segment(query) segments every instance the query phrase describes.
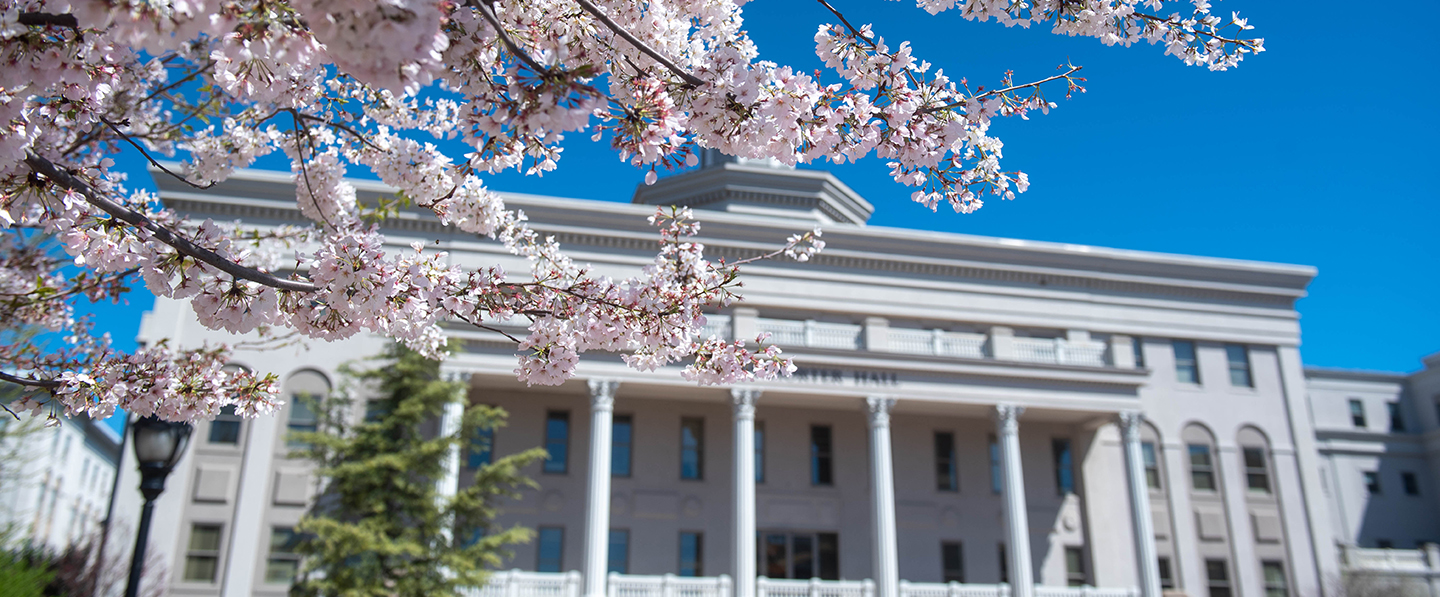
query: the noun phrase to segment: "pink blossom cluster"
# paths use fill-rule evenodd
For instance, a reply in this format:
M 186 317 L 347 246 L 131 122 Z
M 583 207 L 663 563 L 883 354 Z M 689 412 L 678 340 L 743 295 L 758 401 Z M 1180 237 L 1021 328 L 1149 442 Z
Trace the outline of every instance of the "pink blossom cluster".
M 530 321 L 528 335 L 518 339 L 517 378 L 551 385 L 569 379 L 584 351 L 616 352 L 638 370 L 686 362 L 686 376 L 702 383 L 730 383 L 787 374 L 792 366 L 773 346 L 699 338 L 705 315 L 736 300 L 737 265 L 708 261 L 688 212 L 661 213 L 659 253 L 638 276 L 611 280 L 577 265 L 488 188 L 479 175 L 514 169 L 539 176 L 558 167 L 568 133 L 608 138 L 619 156 L 655 181 L 659 170 L 694 165 L 701 148 L 787 164 L 881 158 L 918 203 L 969 213 L 990 197 L 1012 198 L 1031 184 L 1026 173 L 1003 170 L 1003 143 L 988 132 L 994 118 L 1049 112 L 1046 90 L 1083 91 L 1076 66 L 1064 65 L 1054 76 L 1017 83 L 1009 72 L 988 89 L 947 73 L 831 8 L 838 22 L 813 29 L 816 52 L 830 73 L 806 73 L 764 60 L 745 32 L 740 0 L 0 0 L 0 226 L 12 241 L 0 254 L 0 288 L 16 318 L 0 330 L 0 370 L 72 406 L 131 404 L 141 396 L 166 418 L 195 418 L 215 412 L 210 392 L 234 386 L 216 371 L 224 351 L 114 353 L 72 314 L 74 297 L 116 299 L 137 279 L 157 295 L 189 301 L 203 325 L 236 333 L 286 331 L 327 341 L 375 331 L 436 356 L 444 342 L 441 323 Z M 957 9 L 965 19 L 1023 26 L 1049 22 L 1053 32 L 1125 47 L 1145 40 L 1188 63 L 1223 71 L 1264 48 L 1243 17 L 1218 17 L 1207 0 L 917 0 L 929 12 Z M 201 188 L 278 151 L 290 160 L 298 211 L 312 224 L 299 230 L 187 221 L 146 193 L 129 193 L 107 156 L 125 147 L 184 159 L 170 174 Z M 515 274 L 496 266 L 462 270 L 440 252 L 390 250 L 377 222 L 397 210 L 419 210 L 461 230 L 493 239 L 531 264 Z M 397 190 L 384 203 L 362 202 L 346 177 L 362 168 Z M 768 256 L 808 260 L 825 245 L 818 231 L 795 235 Z M 48 353 L 18 341 L 26 328 L 70 333 L 64 347 Z M 69 258 L 37 257 L 19 241 L 50 233 Z M 248 382 L 245 413 L 266 410 L 268 385 Z M 117 376 L 125 366 L 166 378 L 149 385 Z M 468 145 L 464 155 L 449 155 L 440 148 L 448 140 Z

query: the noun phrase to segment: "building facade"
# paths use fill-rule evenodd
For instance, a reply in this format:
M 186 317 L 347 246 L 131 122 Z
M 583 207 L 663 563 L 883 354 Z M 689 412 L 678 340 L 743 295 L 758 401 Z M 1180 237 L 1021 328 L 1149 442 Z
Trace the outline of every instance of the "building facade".
M 18 420 L 4 413 L 0 418 L 0 530 L 9 531 L 8 541 L 24 542 L 56 552 L 91 539 L 108 516 L 120 449 L 120 436 L 107 425 L 83 417 L 69 420 L 56 427 L 43 427 L 38 419 Z
M 607 276 L 630 276 L 653 257 L 657 235 L 644 222 L 658 204 L 696 207 L 709 257 L 750 258 L 793 233 L 823 225 L 828 248 L 808 264 L 761 262 L 744 268 L 745 301 L 708 318 L 711 333 L 744 340 L 767 332 L 800 366 L 794 377 L 736 387 L 696 387 L 672 368 L 646 374 L 626 368 L 615 355 L 587 354 L 573 380 L 554 388 L 527 387 L 515 379 L 515 347 L 500 334 L 455 326 L 465 349 L 444 364 L 446 374 L 468 381 L 468 401 L 505 407 L 511 417 L 489 448 L 456 455 L 449 484 L 463 487 L 492 456 L 545 446 L 551 458 L 529 471 L 541 488 L 506 506 L 500 523 L 536 528 L 536 540 L 516 548 L 510 567 L 537 572 L 578 571 L 585 595 L 606 594 L 606 574 L 726 577 L 736 597 L 756 595 L 757 579 L 871 580 L 876 596 L 915 595 L 920 583 L 1006 586 L 1012 595 L 1058 595 L 1061 587 L 1093 586 L 1144 595 L 1332 595 L 1341 571 L 1340 545 L 1389 539 L 1399 546 L 1437 538 L 1437 413 L 1402 398 L 1414 429 L 1355 440 L 1331 407 L 1355 392 L 1382 422 L 1386 399 L 1440 390 L 1440 374 L 1405 379 L 1303 369 L 1295 304 L 1315 274 L 1313 268 L 865 226 L 872 206 L 828 173 L 708 159 L 704 167 L 639 189 L 631 205 L 520 195 L 505 198 L 580 262 Z M 295 566 L 292 529 L 319 487 L 305 463 L 287 458 L 286 429 L 314 429 L 315 415 L 291 400 L 274 418 L 202 422 L 161 503 L 151 543 L 171 561 L 175 595 L 283 595 Z M 159 181 L 166 204 L 193 217 L 274 225 L 299 222 L 290 174 L 244 172 L 204 193 Z M 287 397 L 331 391 L 339 364 L 379 352 L 384 340 L 368 337 L 338 343 L 236 353 L 236 364 L 281 376 Z M 456 264 L 527 267 L 496 244 L 419 217 L 399 221 L 386 234 L 397 249 L 417 240 L 448 251 Z M 1394 526 L 1364 519 L 1374 500 L 1352 497 L 1369 466 L 1403 499 L 1404 472 L 1415 472 L 1421 493 L 1405 512 L 1428 522 Z M 200 326 L 186 305 L 160 299 L 142 326 L 142 342 L 168 338 L 185 346 L 224 338 Z M 1392 444 L 1407 450 L 1395 471 L 1374 463 L 1392 461 Z M 388 192 L 378 184 L 357 182 L 362 198 Z M 138 475 L 122 465 L 122 499 Z

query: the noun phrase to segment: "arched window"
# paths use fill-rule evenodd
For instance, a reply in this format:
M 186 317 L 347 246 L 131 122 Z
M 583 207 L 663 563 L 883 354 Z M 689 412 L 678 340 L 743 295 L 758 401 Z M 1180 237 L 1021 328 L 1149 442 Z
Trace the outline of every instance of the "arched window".
M 1246 426 L 1239 431 L 1236 443 L 1240 446 L 1245 475 L 1247 491 L 1253 493 L 1268 494 L 1272 492 L 1269 442 L 1264 433 L 1253 427 Z
M 1185 442 L 1191 480 L 1191 490 L 1197 492 L 1214 492 L 1218 490 L 1217 473 L 1215 465 L 1215 442 L 1213 434 L 1208 430 L 1197 424 L 1192 424 L 1183 431 L 1182 438 Z
M 322 374 L 313 370 L 302 370 L 291 375 L 286 381 L 284 386 L 288 409 L 287 431 L 291 433 L 317 431 L 319 424 L 318 408 L 320 402 L 329 394 L 331 386 L 327 378 Z M 303 448 L 307 445 L 287 436 L 286 445 L 291 448 Z

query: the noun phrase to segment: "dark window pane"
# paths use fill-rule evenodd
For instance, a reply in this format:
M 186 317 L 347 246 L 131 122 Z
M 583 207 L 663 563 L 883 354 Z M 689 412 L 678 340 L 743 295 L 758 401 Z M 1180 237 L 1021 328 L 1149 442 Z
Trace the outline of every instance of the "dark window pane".
M 1228 568 L 1225 560 L 1210 559 L 1205 561 L 1208 587 L 1210 597 L 1230 597 L 1232 593 L 1228 576 Z
M 1196 384 L 1200 383 L 1194 343 L 1189 341 L 1176 340 L 1171 343 L 1174 351 L 1177 382 Z
M 1242 452 L 1246 472 L 1247 488 L 1252 491 L 1268 493 L 1270 491 L 1268 475 L 1267 461 L 1264 448 L 1256 447 L 1243 447 Z
M 1350 399 L 1348 403 L 1351 415 L 1352 425 L 1357 428 L 1363 428 L 1367 427 L 1366 417 L 1363 403 L 1357 399 Z
M 1141 337 L 1134 337 L 1132 340 L 1132 344 L 1134 356 L 1134 361 L 1137 368 L 1144 368 L 1146 365 L 1144 355 L 1144 339 Z
M 1372 495 L 1377 495 L 1381 494 L 1381 486 L 1378 472 L 1370 471 L 1368 472 L 1363 472 L 1363 477 L 1368 493 Z
M 957 491 L 959 487 L 956 466 L 956 457 L 954 443 L 954 434 L 949 432 L 935 432 L 934 437 L 934 442 L 937 489 L 943 491 Z
M 827 426 L 811 426 L 811 477 L 812 485 L 827 486 L 833 484 L 831 428 Z
M 1229 344 L 1225 345 L 1231 385 L 1237 387 L 1252 387 L 1253 385 L 1247 348 L 1242 345 Z
M 241 425 L 241 419 L 236 413 L 234 405 L 223 407 L 219 415 L 211 422 L 207 441 L 212 444 L 238 444 Z
M 537 541 L 538 549 L 538 558 L 536 570 L 540 572 L 562 572 L 563 536 L 563 527 L 539 527 Z
M 988 449 L 989 453 L 990 467 L 990 478 L 993 493 L 998 494 L 1002 492 L 1002 486 L 1000 457 L 998 444 L 994 436 L 990 436 Z
M 1083 550 L 1078 547 L 1066 547 L 1065 550 L 1067 577 L 1067 585 L 1073 587 L 1077 587 L 1088 584 L 1084 565 Z
M 764 560 L 763 574 L 770 578 L 789 578 L 788 569 L 788 535 L 772 533 L 763 536 L 762 553 Z
M 819 578 L 826 580 L 839 580 L 839 557 L 838 534 L 832 533 L 817 533 Z
M 1265 586 L 1265 597 L 1289 597 L 1287 580 L 1282 562 L 1276 561 L 1262 561 L 1263 578 Z
M 765 428 L 763 422 L 756 422 L 754 430 L 755 470 L 755 479 L 757 483 L 763 483 L 765 480 Z
M 612 446 L 611 475 L 619 477 L 627 477 L 631 476 L 633 436 L 633 423 L 630 415 L 618 415 L 613 418 L 612 433 Z
M 1190 459 L 1192 482 L 1192 489 L 1202 491 L 1215 491 L 1215 483 L 1210 448 L 1207 444 L 1189 444 L 1188 449 Z
M 962 544 L 958 542 L 944 542 L 941 546 L 943 582 L 965 582 L 964 573 Z
M 494 432 L 493 428 L 475 429 L 472 436 L 468 452 L 467 464 L 468 468 L 477 469 L 490 464 L 492 459 L 493 438 Z
M 813 538 L 808 535 L 795 535 L 792 540 L 793 555 L 792 562 L 792 574 L 795 579 L 807 579 L 815 576 L 814 563 L 814 553 Z
M 698 532 L 680 532 L 680 559 L 679 576 L 696 577 L 703 576 L 703 535 Z
M 1000 577 L 1000 583 L 1009 583 L 1008 552 L 1005 543 L 1002 542 L 998 544 L 998 558 Z
M 1057 488 L 1059 495 L 1074 493 L 1074 482 L 1072 461 L 1071 444 L 1070 439 L 1053 439 L 1052 444 L 1053 463 L 1055 468 Z
M 1158 557 L 1157 565 L 1159 572 L 1159 578 L 1162 589 L 1171 589 L 1175 588 L 1174 578 L 1171 569 L 1171 563 L 1169 557 Z
M 681 478 L 687 480 L 698 480 L 703 478 L 704 453 L 703 430 L 703 418 L 683 418 L 681 422 L 682 445 L 681 454 Z
M 1399 402 L 1388 402 L 1387 406 L 1390 419 L 1390 430 L 1393 432 L 1404 432 L 1406 429 Z
M 628 530 L 613 530 L 609 531 L 608 559 L 607 572 L 613 572 L 623 574 L 628 574 L 628 543 L 629 535 Z
M 1419 495 L 1419 490 L 1418 479 L 1415 473 L 1411 472 L 1402 472 L 1401 476 L 1403 488 L 1406 495 Z
M 1155 444 L 1151 442 L 1143 442 L 1141 446 L 1142 456 L 1144 462 L 1147 486 L 1152 489 L 1161 489 L 1161 480 Z
M 569 420 L 568 411 L 552 411 L 547 413 L 545 432 L 545 447 L 548 455 L 542 469 L 544 473 L 563 474 L 568 471 L 568 456 Z
M 321 399 L 320 395 L 297 393 L 292 396 L 287 427 L 287 432 L 294 433 L 313 432 L 318 430 L 318 418 L 312 407 Z M 286 442 L 288 448 L 307 448 L 307 443 L 287 437 Z

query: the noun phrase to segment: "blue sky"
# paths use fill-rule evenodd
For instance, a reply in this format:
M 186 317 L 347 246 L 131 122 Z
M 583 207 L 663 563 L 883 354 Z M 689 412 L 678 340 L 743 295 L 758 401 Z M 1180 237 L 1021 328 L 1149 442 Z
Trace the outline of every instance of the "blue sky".
M 1440 200 L 1437 97 L 1436 65 L 1440 63 L 1440 44 L 1427 21 L 1331 0 L 1304 3 L 1228 0 L 1214 3 L 1216 14 L 1242 13 L 1266 40 L 1267 52 L 1247 59 L 1238 69 L 1218 74 L 1188 66 L 1152 46 L 1106 47 L 1095 41 L 966 21 L 949 12 L 933 18 L 906 1 L 838 0 L 833 2 L 854 23 L 870 23 L 893 47 L 909 39 L 917 55 L 974 84 L 996 85 L 1005 69 L 1014 69 L 1016 82 L 1048 77 L 1066 60 L 1084 66 L 1088 92 L 1066 101 L 1060 88 L 1051 97 L 1061 105 L 1047 116 L 999 121 L 991 131 L 1006 142 L 1004 167 L 1028 172 L 1033 187 L 1013 202 L 990 201 L 976 214 L 933 213 L 908 199 L 911 190 L 893 182 L 879 159 L 829 168 L 878 208 L 870 224 L 1317 266 L 1319 275 L 1299 305 L 1303 334 L 1302 354 L 1307 365 L 1398 371 L 1416 370 L 1420 357 L 1440 350 L 1440 264 Z M 488 179 L 499 190 L 628 202 L 644 173 L 621 163 L 608 146 L 574 135 L 557 170 L 540 178 L 506 174 Z M 813 53 L 813 34 L 828 15 L 819 3 L 802 0 L 755 0 L 746 5 L 747 27 L 765 58 L 807 71 L 823 67 Z M 135 335 L 139 313 L 151 303 L 141 287 L 129 306 L 100 308 L 101 326 L 127 345 Z M 134 156 L 125 157 L 135 183 L 147 176 Z

